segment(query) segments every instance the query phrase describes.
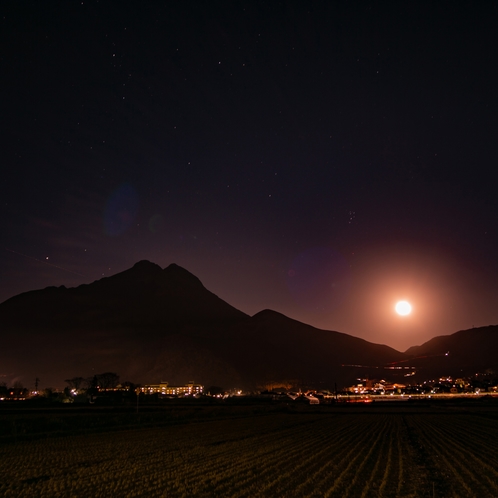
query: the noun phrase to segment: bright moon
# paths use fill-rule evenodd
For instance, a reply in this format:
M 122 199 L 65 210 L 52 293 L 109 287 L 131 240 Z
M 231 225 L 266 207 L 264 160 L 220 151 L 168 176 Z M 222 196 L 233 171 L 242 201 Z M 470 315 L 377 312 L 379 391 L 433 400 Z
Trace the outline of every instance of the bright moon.
M 400 301 L 396 303 L 395 307 L 395 311 L 400 315 L 404 316 L 410 314 L 412 309 L 411 304 L 406 301 Z

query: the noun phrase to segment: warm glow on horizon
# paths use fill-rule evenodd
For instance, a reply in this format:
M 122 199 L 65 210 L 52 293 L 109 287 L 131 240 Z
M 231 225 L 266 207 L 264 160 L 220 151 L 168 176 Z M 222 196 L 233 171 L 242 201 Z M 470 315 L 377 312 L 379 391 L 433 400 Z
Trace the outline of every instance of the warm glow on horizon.
M 406 301 L 398 301 L 395 306 L 395 310 L 398 315 L 405 316 L 410 314 L 412 310 L 412 307 L 410 303 Z

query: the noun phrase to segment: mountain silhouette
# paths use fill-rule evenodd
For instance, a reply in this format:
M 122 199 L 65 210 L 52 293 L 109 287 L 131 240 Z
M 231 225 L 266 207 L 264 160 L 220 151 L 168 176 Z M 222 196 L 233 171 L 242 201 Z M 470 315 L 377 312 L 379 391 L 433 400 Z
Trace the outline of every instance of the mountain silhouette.
M 498 325 L 488 326 L 459 331 L 449 335 L 436 337 L 419 346 L 410 347 L 405 354 L 415 359 L 415 364 L 422 368 L 428 377 L 438 377 L 443 372 L 459 377 L 475 375 L 475 373 L 498 372 Z
M 51 287 L 17 295 L 0 304 L 0 324 L 2 347 L 0 351 L 0 375 L 9 384 L 17 380 L 30 388 L 38 376 L 43 386 L 62 387 L 65 379 L 77 376 L 87 377 L 107 371 L 117 372 L 121 379 L 143 384 L 167 381 L 171 384 L 184 384 L 190 380 L 209 385 L 250 389 L 275 386 L 311 386 L 331 389 L 355 383 L 358 377 L 381 378 L 403 374 L 395 370 L 384 370 L 385 366 L 394 362 L 418 362 L 421 374 L 437 372 L 448 375 L 461 364 L 469 367 L 494 368 L 496 361 L 491 354 L 483 355 L 471 339 L 479 337 L 479 343 L 491 345 L 490 351 L 496 351 L 497 326 L 485 330 L 475 329 L 436 339 L 402 353 L 384 345 L 375 344 L 343 333 L 318 329 L 271 310 L 264 310 L 251 317 L 230 305 L 205 288 L 198 278 L 174 263 L 164 269 L 148 261 L 140 261 L 126 271 L 75 288 Z
M 128 270 L 77 288 L 51 287 L 18 295 L 4 302 L 0 308 L 0 323 L 20 328 L 28 326 L 47 327 L 59 326 L 74 327 L 103 325 L 116 327 L 123 326 L 154 327 L 174 322 L 205 323 L 235 320 L 248 317 L 207 290 L 198 278 L 176 264 L 172 264 L 163 270 L 157 265 L 148 261 L 140 261 Z
M 245 359 L 248 363 L 245 372 L 246 376 L 257 374 L 257 379 L 266 379 L 275 381 L 299 379 L 304 385 L 323 386 L 338 382 L 342 384 L 348 379 L 351 384 L 359 375 L 363 376 L 372 369 L 368 367 L 381 366 L 385 363 L 404 358 L 403 354 L 387 346 L 375 344 L 343 333 L 318 329 L 271 310 L 264 310 L 253 316 L 251 321 L 242 324 L 240 335 L 246 339 L 248 355 L 244 358 L 240 358 L 240 367 Z M 359 370 L 351 365 L 362 365 Z M 258 364 L 253 363 L 254 358 L 258 358 Z

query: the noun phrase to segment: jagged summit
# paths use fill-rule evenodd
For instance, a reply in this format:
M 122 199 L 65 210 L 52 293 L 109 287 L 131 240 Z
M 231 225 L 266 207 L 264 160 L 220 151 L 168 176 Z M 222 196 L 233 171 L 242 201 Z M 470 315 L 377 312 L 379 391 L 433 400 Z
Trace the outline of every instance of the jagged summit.
M 173 263 L 166 267 L 163 272 L 164 277 L 168 279 L 177 283 L 182 282 L 204 287 L 199 279 L 194 275 L 187 270 L 180 266 L 174 263 Z
M 198 277 L 197 277 L 184 268 L 175 263 L 172 263 L 163 269 L 158 264 L 145 260 L 141 260 L 133 265 L 133 267 L 112 277 L 108 277 L 111 279 L 120 276 L 127 276 L 125 277 L 135 276 L 149 278 L 156 278 L 165 284 L 174 285 L 194 285 L 205 288 L 204 287 Z
M 156 272 L 161 271 L 161 267 L 158 265 L 147 260 L 141 260 L 133 265 L 132 270 L 144 272 Z
M 163 269 L 157 264 L 144 259 L 136 263 L 133 267 L 110 277 L 100 280 L 106 282 L 119 280 L 122 285 L 136 284 L 155 281 L 160 287 L 171 287 L 176 289 L 187 286 L 192 287 L 205 288 L 199 279 L 187 270 L 175 263 L 173 263 Z
M 143 259 L 127 270 L 75 288 L 48 288 L 22 294 L 0 305 L 0 322 L 9 323 L 17 327 L 30 326 L 41 326 L 55 329 L 59 327 L 74 328 L 90 327 L 94 329 L 104 326 L 109 327 L 149 327 L 159 328 L 175 322 L 205 323 L 222 322 L 248 318 L 248 316 L 230 305 L 205 288 L 198 278 L 178 265 L 172 264 L 163 270 L 159 265 Z

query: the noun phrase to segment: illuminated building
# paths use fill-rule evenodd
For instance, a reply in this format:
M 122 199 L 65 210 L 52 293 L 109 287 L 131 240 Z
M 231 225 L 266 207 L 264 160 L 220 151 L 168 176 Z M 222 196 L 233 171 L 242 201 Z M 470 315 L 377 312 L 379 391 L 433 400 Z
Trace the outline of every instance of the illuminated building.
M 162 381 L 161 383 L 155 384 L 145 385 L 140 388 L 141 392 L 148 394 L 154 394 L 156 393 L 164 395 L 172 395 L 176 396 L 181 395 L 185 396 L 188 395 L 197 395 L 203 393 L 203 386 L 199 384 L 195 384 L 194 381 L 191 381 L 184 386 L 169 386 L 168 382 Z

